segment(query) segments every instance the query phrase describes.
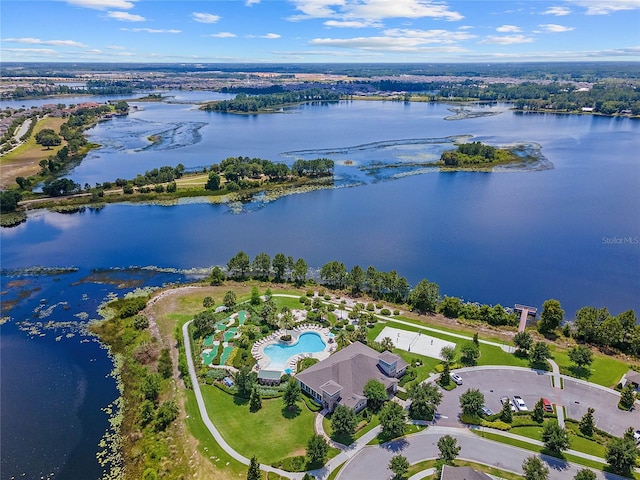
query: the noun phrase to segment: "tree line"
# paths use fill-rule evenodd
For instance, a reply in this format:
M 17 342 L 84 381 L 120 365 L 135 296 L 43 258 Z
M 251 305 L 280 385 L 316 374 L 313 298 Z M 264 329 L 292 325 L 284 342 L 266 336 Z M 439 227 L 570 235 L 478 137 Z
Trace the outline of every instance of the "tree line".
M 312 101 L 336 101 L 340 99 L 340 95 L 333 91 L 322 89 L 308 89 L 300 91 L 275 93 L 260 95 L 248 95 L 245 93 L 239 93 L 234 99 L 208 103 L 201 108 L 206 111 L 225 112 L 237 112 L 244 113 L 257 112 L 261 110 L 274 108 L 297 103 Z

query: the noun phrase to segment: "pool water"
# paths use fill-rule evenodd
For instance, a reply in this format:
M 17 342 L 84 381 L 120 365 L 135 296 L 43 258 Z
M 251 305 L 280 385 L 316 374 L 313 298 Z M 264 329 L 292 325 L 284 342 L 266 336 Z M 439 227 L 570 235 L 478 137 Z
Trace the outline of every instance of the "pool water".
M 279 369 L 284 370 L 289 359 L 299 354 L 306 353 L 315 353 L 323 351 L 326 347 L 326 345 L 319 334 L 311 332 L 307 332 L 300 335 L 297 343 L 291 345 L 275 344 L 265 346 L 263 351 L 265 355 L 269 357 L 270 361 L 268 367 L 270 369 Z

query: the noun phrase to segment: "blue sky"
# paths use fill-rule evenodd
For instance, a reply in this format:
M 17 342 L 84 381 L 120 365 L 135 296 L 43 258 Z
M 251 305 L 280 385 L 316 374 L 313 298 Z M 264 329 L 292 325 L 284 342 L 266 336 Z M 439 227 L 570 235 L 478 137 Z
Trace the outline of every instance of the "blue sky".
M 494 0 L 439 1 L 433 0 L 202 0 L 197 1 L 141 0 L 2 0 L 0 4 L 1 61 L 120 62 L 180 62 L 197 63 L 220 62 L 473 62 L 640 60 L 640 0 Z

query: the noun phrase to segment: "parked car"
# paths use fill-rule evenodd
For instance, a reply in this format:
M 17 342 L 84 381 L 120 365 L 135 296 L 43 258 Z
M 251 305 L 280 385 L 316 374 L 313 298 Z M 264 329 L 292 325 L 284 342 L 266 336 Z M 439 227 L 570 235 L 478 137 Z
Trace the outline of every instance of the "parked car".
M 506 396 L 504 396 L 500 398 L 501 405 L 502 404 L 509 403 L 511 411 L 515 412 L 517 410 L 513 402 Z
M 514 403 L 516 407 L 519 411 L 528 411 L 528 408 L 526 404 L 520 396 L 516 395 L 513 396 Z
M 640 429 L 634 432 L 634 437 L 637 443 L 640 444 Z
M 486 416 L 490 416 L 494 415 L 494 412 L 489 408 L 485 405 L 483 405 L 481 409 L 482 413 Z
M 463 383 L 463 381 L 461 377 L 456 373 L 452 373 L 451 372 L 450 377 L 457 385 L 462 385 Z
M 554 412 L 553 407 L 551 403 L 548 399 L 544 398 L 542 398 L 543 404 L 543 408 L 545 412 L 552 413 Z

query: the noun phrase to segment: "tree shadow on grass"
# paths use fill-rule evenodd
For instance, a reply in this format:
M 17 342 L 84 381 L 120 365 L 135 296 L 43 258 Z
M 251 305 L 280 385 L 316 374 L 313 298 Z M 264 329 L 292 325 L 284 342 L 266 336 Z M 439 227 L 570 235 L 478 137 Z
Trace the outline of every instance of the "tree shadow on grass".
M 239 406 L 243 406 L 248 404 L 249 403 L 249 399 L 238 395 L 234 395 L 233 398 L 234 404 Z
M 345 445 L 351 445 L 354 441 L 355 439 L 353 435 L 346 433 L 332 433 L 330 436 L 331 440 L 338 443 Z
M 299 416 L 301 412 L 301 411 L 300 407 L 296 405 L 297 406 L 295 406 L 291 408 L 286 406 L 282 408 L 281 413 L 282 411 L 282 416 L 287 419 L 293 419 Z
M 570 373 L 570 375 L 580 379 L 583 379 L 588 380 L 590 377 L 592 373 L 590 369 L 585 367 L 580 367 L 576 365 L 571 365 L 571 366 L 567 368 Z

